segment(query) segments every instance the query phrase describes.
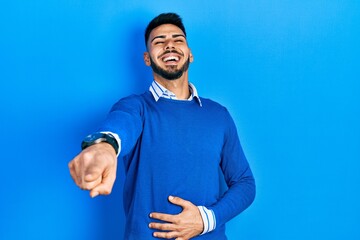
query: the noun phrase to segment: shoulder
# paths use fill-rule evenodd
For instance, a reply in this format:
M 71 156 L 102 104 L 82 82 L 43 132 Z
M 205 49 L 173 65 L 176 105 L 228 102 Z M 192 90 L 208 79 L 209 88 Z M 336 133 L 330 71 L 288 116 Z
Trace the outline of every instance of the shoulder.
M 202 97 L 200 98 L 202 105 L 202 107 L 208 111 L 215 111 L 221 113 L 228 114 L 228 111 L 226 107 L 219 103 L 215 101 L 208 98 L 204 98 Z
M 229 127 L 231 129 L 237 128 L 235 127 L 235 123 L 230 113 L 226 107 L 219 103 L 213 100 L 206 98 L 201 98 L 202 105 L 203 110 L 212 118 L 216 120 L 217 122 L 225 127 Z
M 149 97 L 148 91 L 144 93 L 139 95 L 137 94 L 133 94 L 122 98 L 115 103 L 110 111 L 121 110 L 129 109 L 128 110 L 134 109 L 132 110 L 140 110 L 144 107 L 144 103 L 146 102 Z

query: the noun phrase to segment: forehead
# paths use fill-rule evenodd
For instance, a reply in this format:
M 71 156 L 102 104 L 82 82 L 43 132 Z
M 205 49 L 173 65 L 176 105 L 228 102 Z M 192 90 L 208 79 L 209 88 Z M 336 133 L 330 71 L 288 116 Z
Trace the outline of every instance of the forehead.
M 183 31 L 178 27 L 172 24 L 163 24 L 153 29 L 150 34 L 149 40 L 151 41 L 154 37 L 164 35 L 169 35 L 178 34 L 185 35 Z

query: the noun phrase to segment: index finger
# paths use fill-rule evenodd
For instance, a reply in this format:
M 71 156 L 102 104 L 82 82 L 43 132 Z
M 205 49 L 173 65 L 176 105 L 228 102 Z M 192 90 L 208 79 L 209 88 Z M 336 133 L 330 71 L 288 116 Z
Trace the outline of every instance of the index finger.
M 96 165 L 91 165 L 87 167 L 84 172 L 84 181 L 87 182 L 91 182 L 95 181 L 101 177 L 103 172 L 103 169 L 100 167 Z
M 176 215 L 167 214 L 154 212 L 155 213 L 150 213 L 150 218 L 156 219 L 167 222 L 174 223 L 176 219 Z
M 90 153 L 90 155 L 88 152 L 84 152 L 79 160 L 80 160 L 82 166 L 81 167 L 81 176 L 82 180 L 86 182 L 90 182 L 94 181 L 99 178 L 102 174 L 104 170 L 106 162 L 98 159 L 98 157 L 97 157 Z

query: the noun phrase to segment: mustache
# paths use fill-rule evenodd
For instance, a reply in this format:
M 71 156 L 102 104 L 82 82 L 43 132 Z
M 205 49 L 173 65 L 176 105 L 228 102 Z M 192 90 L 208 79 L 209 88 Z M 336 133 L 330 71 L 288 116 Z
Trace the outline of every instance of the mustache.
M 171 53 L 175 53 L 183 57 L 185 55 L 183 53 L 176 51 L 178 50 L 173 49 L 171 50 L 167 50 L 161 54 L 158 58 L 161 58 L 165 55 Z

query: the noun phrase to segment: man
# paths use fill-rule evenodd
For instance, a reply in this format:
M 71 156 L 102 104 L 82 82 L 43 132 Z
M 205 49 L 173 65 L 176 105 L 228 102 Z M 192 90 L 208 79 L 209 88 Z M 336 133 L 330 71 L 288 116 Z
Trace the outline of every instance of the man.
M 147 50 L 144 54 L 144 63 L 152 68 L 154 80 L 148 91 L 140 95 L 133 95 L 122 99 L 113 106 L 107 118 L 96 133 L 89 135 L 82 143 L 83 151 L 69 163 L 70 172 L 75 182 L 80 188 L 89 190 L 92 197 L 102 194 L 110 194 L 116 177 L 117 157 L 124 162 L 126 177 L 124 185 L 124 204 L 126 219 L 125 239 L 143 240 L 161 238 L 182 240 L 191 238 L 225 240 L 225 223 L 248 207 L 255 197 L 255 186 L 253 176 L 240 144 L 235 125 L 226 108 L 208 99 L 199 97 L 196 88 L 188 80 L 188 68 L 194 57 L 187 43 L 186 32 L 180 17 L 173 13 L 159 15 L 150 22 L 145 31 L 145 42 Z M 224 193 L 220 192 L 220 180 L 223 176 L 229 189 Z

